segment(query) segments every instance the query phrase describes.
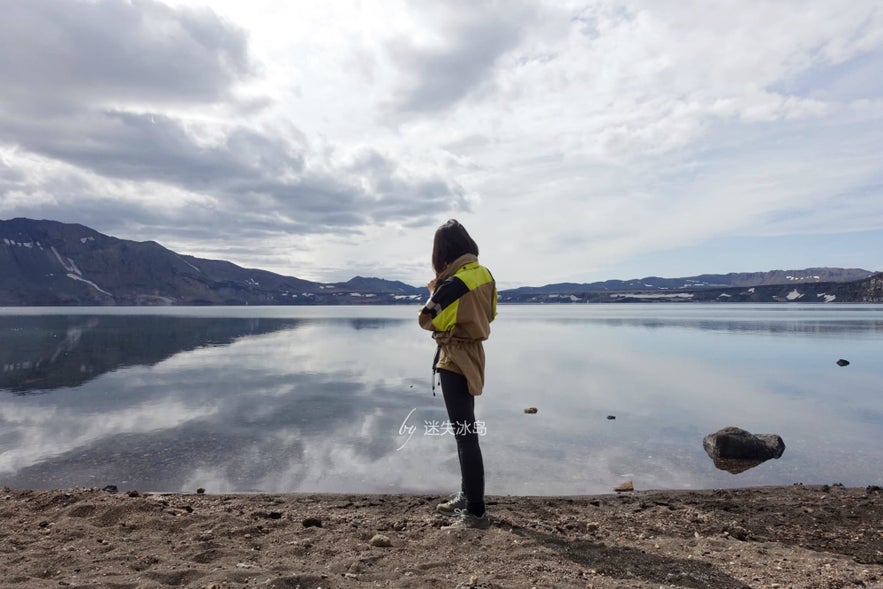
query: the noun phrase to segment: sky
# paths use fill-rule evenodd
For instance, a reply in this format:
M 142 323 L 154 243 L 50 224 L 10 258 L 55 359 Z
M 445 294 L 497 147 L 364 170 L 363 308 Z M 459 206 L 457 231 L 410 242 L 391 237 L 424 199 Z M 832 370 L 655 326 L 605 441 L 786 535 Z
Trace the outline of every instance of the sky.
M 430 260 L 434 229 L 449 218 L 458 218 L 479 244 L 481 258 L 501 287 L 828 266 L 883 270 L 883 6 L 878 0 L 719 0 L 488 1 L 311 1 L 5 0 L 0 30 L 0 219 L 24 217 L 80 223 L 118 238 L 156 241 L 175 251 L 323 282 L 343 281 L 360 274 L 424 285 L 432 275 Z

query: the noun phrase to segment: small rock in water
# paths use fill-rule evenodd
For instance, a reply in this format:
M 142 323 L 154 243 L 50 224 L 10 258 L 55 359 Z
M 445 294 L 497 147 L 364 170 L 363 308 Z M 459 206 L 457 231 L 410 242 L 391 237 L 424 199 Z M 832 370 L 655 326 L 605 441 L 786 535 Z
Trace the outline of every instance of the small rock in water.
M 197 494 L 203 494 L 205 493 L 205 489 L 203 488 L 198 488 L 196 491 Z
M 608 415 L 607 418 L 607 420 L 615 420 L 616 418 L 616 416 L 614 415 Z
M 322 527 L 322 523 L 321 519 L 314 517 L 308 517 L 302 521 L 303 527 Z
M 615 487 L 614 486 L 614 491 L 618 493 L 626 492 L 630 492 L 634 491 L 633 481 L 628 480 Z
M 391 547 L 392 545 L 391 541 L 389 537 L 381 534 L 375 534 L 369 541 L 369 545 L 376 547 Z
M 849 365 L 850 363 L 849 361 L 841 358 L 836 362 L 837 364 L 838 365 L 842 367 Z
M 772 458 L 778 459 L 785 450 L 785 445 L 781 437 L 775 434 L 753 434 L 739 428 L 730 426 L 703 438 L 703 445 L 706 452 L 713 461 L 716 468 L 737 474 L 754 467 Z
M 524 413 L 527 414 L 536 414 L 538 410 L 536 407 L 529 407 L 524 409 Z

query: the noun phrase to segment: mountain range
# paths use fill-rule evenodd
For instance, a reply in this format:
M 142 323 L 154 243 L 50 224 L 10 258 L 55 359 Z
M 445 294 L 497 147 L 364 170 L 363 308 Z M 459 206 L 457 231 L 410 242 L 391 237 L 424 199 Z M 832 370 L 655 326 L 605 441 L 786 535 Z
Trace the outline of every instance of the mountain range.
M 343 283 L 320 283 L 239 266 L 226 261 L 204 259 L 177 253 L 153 241 L 136 242 L 105 235 L 85 226 L 54 221 L 18 218 L 0 221 L 0 306 L 93 305 L 319 305 L 342 304 L 415 304 L 426 296 L 425 288 L 379 278 L 357 276 Z M 584 284 L 567 283 L 501 290 L 500 302 L 520 303 L 668 301 L 770 301 L 830 302 L 883 301 L 883 275 L 860 269 L 814 268 L 799 270 L 704 275 L 682 278 L 650 277 L 626 281 L 614 280 Z
M 243 268 L 227 261 L 203 259 L 176 253 L 153 241 L 135 242 L 105 235 L 83 225 L 17 218 L 0 222 L 0 305 L 255 305 L 338 304 L 416 302 L 426 291 L 399 282 L 370 278 L 356 277 L 347 282 L 326 284 L 285 276 L 262 270 Z
M 566 283 L 552 284 L 540 287 L 522 287 L 501 292 L 501 301 L 510 303 L 607 302 L 810 302 L 883 302 L 882 275 L 861 269 L 821 268 L 798 270 L 774 270 L 766 272 L 711 274 L 680 278 L 648 277 L 624 281 L 612 280 L 583 284 Z

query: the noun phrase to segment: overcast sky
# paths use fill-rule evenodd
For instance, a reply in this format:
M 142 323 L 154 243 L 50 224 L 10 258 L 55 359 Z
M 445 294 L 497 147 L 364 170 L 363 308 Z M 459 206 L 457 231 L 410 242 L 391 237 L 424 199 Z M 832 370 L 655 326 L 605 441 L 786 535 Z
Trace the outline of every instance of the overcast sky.
M 120 238 L 157 241 L 177 251 L 329 283 L 365 274 L 423 285 L 432 275 L 429 262 L 433 231 L 453 216 L 470 230 L 501 287 L 559 282 L 834 266 L 883 270 L 883 7 L 879 0 L 801 0 L 529 2 L 307 1 L 6 0 L 0 22 L 0 218 L 29 217 L 81 223 Z

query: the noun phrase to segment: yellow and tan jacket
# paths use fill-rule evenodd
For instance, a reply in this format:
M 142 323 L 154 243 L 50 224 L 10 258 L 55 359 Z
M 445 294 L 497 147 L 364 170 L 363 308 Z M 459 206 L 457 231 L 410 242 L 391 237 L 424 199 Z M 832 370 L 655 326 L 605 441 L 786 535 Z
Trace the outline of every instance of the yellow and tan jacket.
M 477 396 L 482 393 L 484 382 L 485 356 L 482 342 L 490 335 L 490 323 L 496 315 L 497 293 L 493 277 L 489 271 L 478 263 L 477 257 L 471 254 L 465 254 L 449 264 L 446 270 L 437 278 L 435 291 L 417 318 L 422 328 L 432 331 L 439 348 L 438 360 L 433 367 L 462 374 L 466 377 L 470 394 Z

